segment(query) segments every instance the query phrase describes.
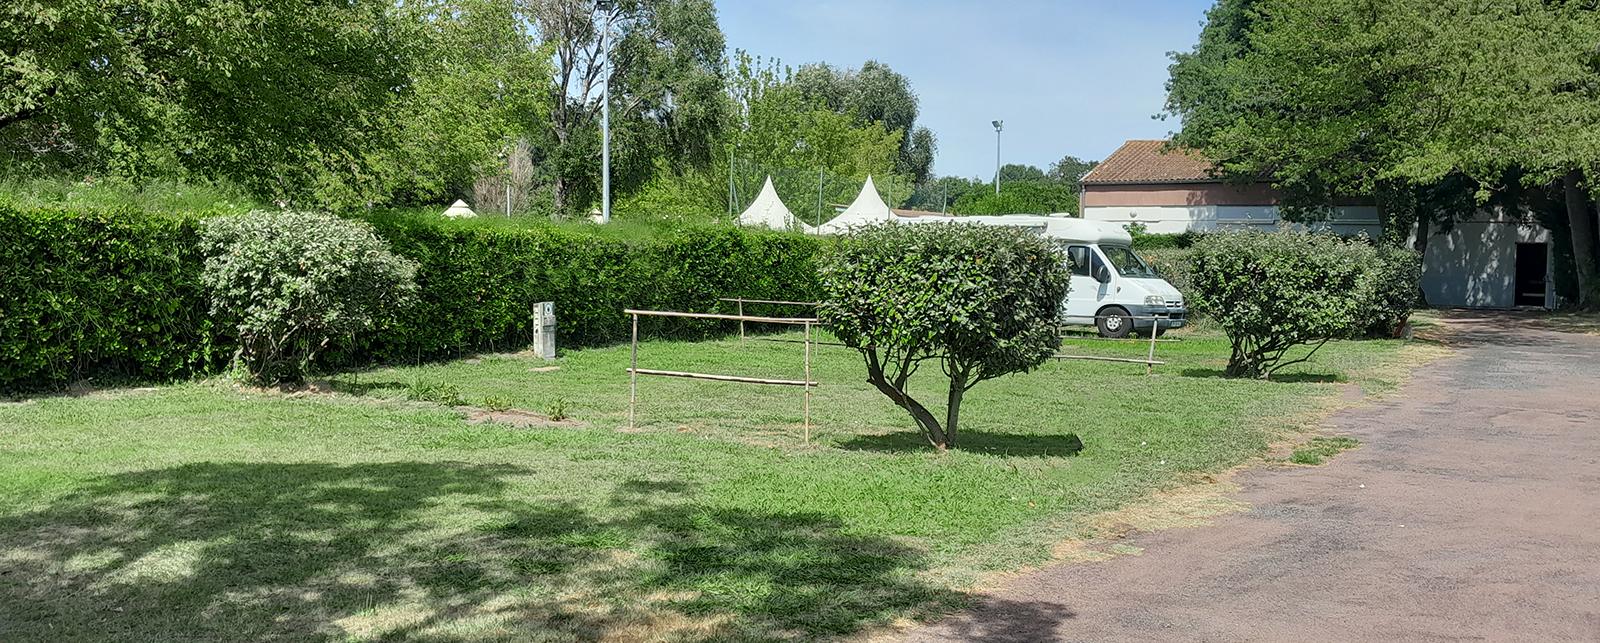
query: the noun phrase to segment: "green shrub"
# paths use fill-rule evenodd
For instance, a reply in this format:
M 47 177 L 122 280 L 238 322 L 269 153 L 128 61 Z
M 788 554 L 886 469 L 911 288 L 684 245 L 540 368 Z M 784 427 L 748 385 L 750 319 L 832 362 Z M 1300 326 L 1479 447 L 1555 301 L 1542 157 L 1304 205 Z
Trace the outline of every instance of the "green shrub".
M 1414 277 L 1380 267 L 1380 251 L 1361 239 L 1345 240 L 1326 233 L 1237 231 L 1209 234 L 1192 247 L 1192 278 L 1196 304 L 1213 317 L 1230 338 L 1233 347 L 1226 373 L 1231 376 L 1266 378 L 1288 365 L 1306 361 L 1328 340 L 1360 336 L 1380 320 L 1403 314 L 1387 296 L 1398 288 L 1419 289 L 1415 278 L 1393 285 L 1382 280 Z M 1285 361 L 1288 350 L 1307 343 L 1313 347 L 1305 356 Z
M 215 326 L 208 318 L 201 279 L 197 227 L 192 219 L 149 215 L 128 210 L 76 212 L 59 209 L 22 210 L 0 204 L 0 326 L 0 392 L 56 387 L 75 379 L 106 373 L 142 379 L 166 379 L 186 376 L 212 368 L 231 348 L 219 344 Z
M 1193 287 L 1191 273 L 1191 253 L 1189 249 L 1166 248 L 1160 249 L 1139 250 L 1138 254 L 1154 268 L 1159 276 L 1171 284 L 1181 292 L 1192 314 L 1198 312 L 1192 294 Z
M 1370 337 L 1386 338 L 1399 336 L 1408 319 L 1410 314 L 1421 298 L 1419 285 L 1422 273 L 1422 257 L 1413 250 L 1389 245 L 1381 245 L 1376 248 L 1376 256 L 1363 287 L 1365 314 L 1369 320 L 1362 334 Z
M 1202 233 L 1187 231 L 1180 233 L 1148 233 L 1146 225 L 1136 222 L 1124 226 L 1131 236 L 1133 248 L 1139 250 L 1176 249 L 1185 249 L 1191 247 L 1201 237 Z
M 824 261 L 821 272 L 825 300 L 818 317 L 845 344 L 863 353 L 870 383 L 910 414 L 929 441 L 942 451 L 955 443 L 963 394 L 981 381 L 1036 368 L 1059 348 L 1058 319 L 1071 277 L 1061 250 L 1049 240 L 1017 228 L 968 224 L 885 225 L 861 229 L 842 238 Z M 922 361 L 936 360 L 949 378 L 944 422 L 909 394 L 909 381 Z
M 396 255 L 363 223 L 323 214 L 288 212 L 256 212 L 245 215 L 218 217 L 203 221 L 202 248 L 206 255 L 203 281 L 207 288 L 213 313 L 234 322 L 238 338 L 235 362 L 254 383 L 301 382 L 316 355 L 334 339 L 367 331 L 388 320 L 414 297 L 416 264 Z

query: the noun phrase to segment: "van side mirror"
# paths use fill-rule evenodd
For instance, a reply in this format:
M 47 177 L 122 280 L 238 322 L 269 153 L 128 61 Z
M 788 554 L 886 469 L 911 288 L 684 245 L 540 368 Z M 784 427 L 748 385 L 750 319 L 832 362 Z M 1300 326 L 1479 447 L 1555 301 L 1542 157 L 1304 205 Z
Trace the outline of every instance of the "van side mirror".
M 1109 270 L 1106 266 L 1102 265 L 1095 270 L 1094 277 L 1101 283 L 1109 283 L 1111 280 L 1111 274 Z

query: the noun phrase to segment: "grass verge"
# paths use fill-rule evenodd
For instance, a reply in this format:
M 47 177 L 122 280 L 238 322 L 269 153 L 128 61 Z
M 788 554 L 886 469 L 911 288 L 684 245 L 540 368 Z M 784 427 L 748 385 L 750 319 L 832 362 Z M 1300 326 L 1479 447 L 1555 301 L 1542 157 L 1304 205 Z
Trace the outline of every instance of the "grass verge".
M 1049 559 L 1056 543 L 1093 517 L 1199 476 L 1236 467 L 1298 427 L 1289 419 L 1338 397 L 1343 382 L 1383 391 L 1398 384 L 1405 342 L 1384 341 L 1335 343 L 1281 382 L 1223 379 L 1226 340 L 1207 334 L 1184 334 L 1156 349 L 1167 365 L 1148 378 L 1141 365 L 1057 360 L 1032 373 L 984 383 L 968 395 L 958 450 L 939 456 L 925 446 L 901 411 L 865 384 L 859 357 L 847 349 L 819 346 L 814 355 L 813 440 L 802 443 L 800 390 L 641 377 L 637 427 L 628 429 L 628 347 L 574 351 L 552 362 L 513 354 L 338 375 L 329 384 L 338 394 L 282 395 L 204 383 L 0 404 L 0 614 L 0 639 L 307 638 L 596 639 L 811 639 L 843 636 L 899 619 L 931 616 L 959 604 L 976 578 Z M 803 352 L 788 334 L 743 340 L 642 345 L 640 367 L 799 379 Z M 1146 345 L 1074 337 L 1063 352 L 1112 356 L 1142 355 Z M 519 414 L 553 420 L 534 424 L 495 421 Z M 936 379 L 928 377 L 916 392 L 938 400 Z

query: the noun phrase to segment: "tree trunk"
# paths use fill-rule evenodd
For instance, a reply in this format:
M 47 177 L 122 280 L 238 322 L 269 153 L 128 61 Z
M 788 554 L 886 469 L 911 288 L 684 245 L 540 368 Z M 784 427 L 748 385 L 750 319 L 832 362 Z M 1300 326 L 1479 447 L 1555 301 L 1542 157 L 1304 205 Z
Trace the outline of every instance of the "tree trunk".
M 947 398 L 946 419 L 944 429 L 947 442 L 946 446 L 954 446 L 956 442 L 959 413 L 962 400 L 966 386 L 966 373 L 952 373 L 950 380 Z
M 940 451 L 946 450 L 950 443 L 949 436 L 932 413 L 926 408 L 888 380 L 874 359 L 868 359 L 868 382 L 899 406 L 907 411 L 918 425 L 929 442 Z
M 1581 188 L 1582 170 L 1573 170 L 1563 177 L 1563 186 L 1566 208 L 1571 229 L 1574 262 L 1576 267 L 1579 302 L 1580 308 L 1589 309 L 1599 305 L 1596 289 L 1600 285 L 1597 281 L 1594 248 L 1594 221 L 1588 211 L 1589 201 Z
M 1424 271 L 1426 271 L 1427 251 L 1432 230 L 1431 219 L 1431 214 L 1419 208 L 1416 213 L 1417 222 L 1413 247 L 1423 261 Z M 1424 307 L 1428 305 L 1426 294 L 1419 281 L 1417 299 Z

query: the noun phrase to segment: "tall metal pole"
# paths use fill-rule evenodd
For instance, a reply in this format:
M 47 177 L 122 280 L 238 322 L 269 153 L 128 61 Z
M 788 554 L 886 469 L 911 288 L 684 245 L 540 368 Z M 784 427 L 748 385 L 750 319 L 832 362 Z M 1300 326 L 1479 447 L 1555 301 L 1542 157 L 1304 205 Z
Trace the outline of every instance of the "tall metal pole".
M 612 69 L 612 63 L 609 48 L 610 23 L 607 19 L 601 35 L 601 49 L 605 58 L 602 100 L 602 206 L 601 223 L 609 223 L 611 218 L 610 148 L 609 143 L 610 136 L 609 119 L 610 111 L 609 88 Z
M 1003 128 L 1003 121 L 996 120 L 991 122 L 995 128 L 996 136 L 996 159 L 995 182 L 995 193 L 998 197 L 1000 193 L 1001 181 L 1001 132 Z

